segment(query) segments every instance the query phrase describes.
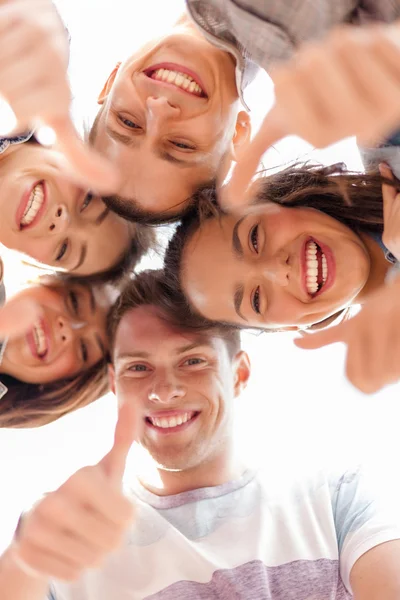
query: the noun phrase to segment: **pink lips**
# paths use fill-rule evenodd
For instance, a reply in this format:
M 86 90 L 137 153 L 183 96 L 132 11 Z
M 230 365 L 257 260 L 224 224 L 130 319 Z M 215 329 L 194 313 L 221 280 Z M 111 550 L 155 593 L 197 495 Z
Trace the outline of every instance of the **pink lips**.
M 50 349 L 50 339 L 49 330 L 47 322 L 43 319 L 41 319 L 40 322 L 42 328 L 45 334 L 46 339 L 47 349 L 44 355 L 39 355 L 37 349 L 34 335 L 33 330 L 29 331 L 26 337 L 29 347 L 34 358 L 41 360 L 44 360 L 49 353 Z
M 24 193 L 20 203 L 16 212 L 16 223 L 19 230 L 24 230 L 29 229 L 35 226 L 40 220 L 45 210 L 47 202 L 47 192 L 46 185 L 44 181 L 37 181 Z M 30 196 L 33 190 L 38 184 L 42 184 L 43 189 L 44 197 L 42 205 L 39 210 L 32 222 L 28 225 L 21 225 L 21 221 L 28 205 Z
M 330 247 L 315 238 L 310 236 L 305 241 L 302 248 L 301 257 L 302 276 L 301 280 L 303 289 L 309 298 L 310 296 L 306 286 L 307 266 L 306 248 L 308 242 L 313 241 L 320 247 L 325 256 L 327 262 L 328 272 L 327 280 L 326 281 L 319 291 L 312 295 L 313 299 L 324 293 L 332 287 L 336 277 L 336 263 L 333 252 Z
M 152 73 L 160 69 L 165 69 L 185 74 L 189 76 L 199 85 L 203 92 L 206 98 L 209 98 L 204 85 L 198 74 L 187 68 L 181 65 L 174 63 L 164 62 L 166 63 L 159 63 L 145 69 L 144 72 L 146 76 L 151 78 Z M 195 94 L 184 89 L 164 81 L 153 79 L 151 80 L 155 82 L 166 85 L 168 85 L 173 88 L 199 98 L 203 97 Z

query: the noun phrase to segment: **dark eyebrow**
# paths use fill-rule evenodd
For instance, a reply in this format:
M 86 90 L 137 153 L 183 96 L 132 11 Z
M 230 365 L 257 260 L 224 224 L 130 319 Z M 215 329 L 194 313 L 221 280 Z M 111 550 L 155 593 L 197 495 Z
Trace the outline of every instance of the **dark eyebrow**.
M 81 247 L 80 256 L 76 265 L 71 269 L 71 273 L 73 271 L 76 271 L 83 263 L 85 259 L 87 252 L 87 246 L 86 242 L 84 242 Z
M 107 354 L 105 347 L 98 333 L 96 333 L 96 340 L 101 352 L 102 357 L 105 357 Z
M 238 258 L 242 259 L 244 255 L 244 253 L 242 245 L 239 237 L 238 230 L 241 224 L 246 217 L 242 216 L 236 223 L 233 228 L 232 235 L 232 248 L 233 252 Z
M 96 226 L 99 226 L 103 222 L 110 212 L 110 209 L 106 207 L 100 214 L 96 219 L 95 222 Z
M 241 311 L 241 305 L 243 300 L 244 294 L 244 286 L 241 284 L 235 288 L 234 297 L 234 304 L 235 310 L 239 317 L 246 321 L 249 320 L 244 317 L 244 316 Z

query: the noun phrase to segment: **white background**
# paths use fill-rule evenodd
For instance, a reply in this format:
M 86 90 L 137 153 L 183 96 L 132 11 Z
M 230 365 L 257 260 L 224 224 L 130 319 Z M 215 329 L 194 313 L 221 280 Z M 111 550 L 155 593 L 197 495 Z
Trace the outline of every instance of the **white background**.
M 332 461 L 362 457 L 372 461 L 381 473 L 397 481 L 398 448 L 400 408 L 399 387 L 394 386 L 373 397 L 365 397 L 353 390 L 343 377 L 343 349 L 338 346 L 310 353 L 297 351 L 289 334 L 249 334 L 244 337 L 244 346 L 249 352 L 253 366 L 253 375 L 249 388 L 238 401 L 238 440 L 242 452 L 250 458 L 278 467 L 289 466 L 295 471 L 325 459 Z M 110 446 L 115 418 L 115 403 L 113 397 L 106 397 L 91 406 L 39 430 L 0 430 L 0 550 L 9 542 L 19 513 L 42 493 L 60 484 L 80 466 L 98 461 Z M 116 63 L 147 39 L 154 37 L 175 20 L 183 9 L 182 0 L 79 0 L 57 0 L 58 5 L 72 35 L 71 60 L 71 79 L 76 98 L 74 112 L 79 127 L 84 117 L 92 119 L 96 109 L 96 96 L 108 74 Z M 253 121 L 256 125 L 272 100 L 271 86 L 266 76 L 261 76 L 249 91 L 249 102 L 252 109 Z M 287 139 L 266 158 L 268 164 L 283 162 L 310 152 L 310 147 L 295 139 Z M 319 154 L 320 160 L 329 163 L 340 160 L 357 169 L 360 164 L 353 142 L 348 141 Z

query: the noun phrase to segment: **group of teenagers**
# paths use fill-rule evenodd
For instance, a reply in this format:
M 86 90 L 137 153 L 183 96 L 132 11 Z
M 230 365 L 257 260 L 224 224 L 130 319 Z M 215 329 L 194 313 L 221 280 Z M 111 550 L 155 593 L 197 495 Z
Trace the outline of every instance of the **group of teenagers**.
M 400 277 L 400 2 L 393 0 L 186 0 L 186 12 L 168 33 L 150 41 L 113 69 L 98 97 L 99 111 L 84 141 L 79 138 L 70 117 L 71 92 L 68 80 L 69 34 L 51 0 L 0 0 L 0 93 L 15 111 L 16 131 L 0 139 L 0 244 L 47 268 L 45 274 L 8 299 L 6 287 L 7 261 L 2 262 L 0 325 L 0 427 L 41 427 L 94 401 L 111 389 L 119 405 L 113 448 L 97 465 L 83 468 L 21 516 L 13 540 L 0 559 L 0 597 L 9 600 L 211 599 L 326 600 L 400 600 L 400 518 L 386 509 L 360 468 L 340 473 L 321 471 L 297 480 L 292 474 L 266 477 L 246 467 L 238 455 L 233 434 L 234 407 L 250 376 L 250 361 L 240 345 L 240 330 L 298 331 L 297 346 L 310 350 L 339 341 L 347 343 L 346 372 L 351 383 L 368 394 L 400 379 Z M 260 158 L 273 143 L 295 133 L 319 148 L 355 134 L 365 163 L 365 172 L 349 172 L 344 165 L 296 164 L 271 171 L 259 169 Z M 253 139 L 245 90 L 262 68 L 274 79 L 275 102 Z M 163 269 L 137 272 L 139 262 L 156 244 L 157 225 L 177 224 L 165 252 Z M 127 487 L 123 481 L 126 459 L 134 441 L 147 453 L 146 469 Z M 57 139 L 52 147 L 41 144 L 43 124 L 52 128 Z M 355 317 L 351 306 L 362 306 Z

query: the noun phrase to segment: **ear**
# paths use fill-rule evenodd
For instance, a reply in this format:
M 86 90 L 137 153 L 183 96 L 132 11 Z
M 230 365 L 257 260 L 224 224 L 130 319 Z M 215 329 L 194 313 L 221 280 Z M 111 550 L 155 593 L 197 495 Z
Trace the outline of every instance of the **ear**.
M 243 392 L 247 385 L 250 376 L 251 370 L 250 361 L 249 357 L 246 352 L 240 351 L 235 357 L 233 362 L 234 376 L 234 389 L 235 397 L 239 396 Z
M 97 103 L 101 105 L 103 104 L 111 90 L 120 67 L 121 63 L 122 62 L 118 62 L 109 76 L 98 97 Z
M 108 373 L 109 383 L 110 389 L 114 395 L 116 395 L 115 376 L 115 372 L 114 368 L 112 364 L 108 364 Z
M 237 162 L 247 149 L 251 140 L 251 122 L 249 114 L 245 111 L 240 111 L 237 116 L 237 118 L 234 136 L 232 140 L 233 148 L 233 159 Z

